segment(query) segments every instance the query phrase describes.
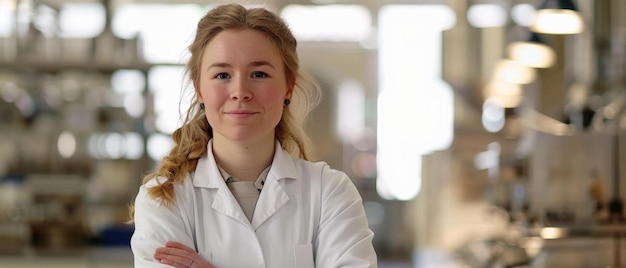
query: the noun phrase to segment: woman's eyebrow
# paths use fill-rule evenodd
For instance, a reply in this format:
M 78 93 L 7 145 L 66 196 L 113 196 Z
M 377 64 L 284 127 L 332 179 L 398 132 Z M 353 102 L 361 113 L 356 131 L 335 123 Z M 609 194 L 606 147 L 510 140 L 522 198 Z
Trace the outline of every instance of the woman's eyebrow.
M 250 66 L 256 67 L 260 66 L 264 66 L 266 65 L 270 67 L 275 69 L 275 66 L 270 63 L 271 62 L 265 61 L 255 61 L 250 63 Z
M 227 63 L 220 62 L 214 63 L 210 65 L 205 69 L 208 70 L 214 67 L 224 68 L 231 67 L 231 65 Z
M 267 61 L 253 61 L 255 62 L 251 62 L 249 65 L 253 67 L 264 66 L 268 66 L 274 69 L 275 69 L 275 66 L 269 62 Z M 232 67 L 230 64 L 222 62 L 217 62 L 210 65 L 205 69 L 208 70 L 215 67 L 222 68 L 227 68 Z

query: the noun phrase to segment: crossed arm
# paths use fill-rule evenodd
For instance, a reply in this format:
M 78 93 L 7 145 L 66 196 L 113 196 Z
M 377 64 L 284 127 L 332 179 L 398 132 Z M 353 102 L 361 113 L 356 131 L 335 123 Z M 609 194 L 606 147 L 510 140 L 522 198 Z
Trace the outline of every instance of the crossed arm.
M 168 241 L 164 247 L 157 248 L 154 254 L 154 258 L 164 264 L 179 268 L 214 268 L 211 264 L 203 259 L 196 251 L 178 242 Z
M 162 206 L 158 204 L 147 195 L 145 186 L 142 186 L 135 201 L 135 232 L 131 240 L 131 246 L 134 256 L 134 261 L 135 267 L 142 267 L 155 268 L 166 267 L 189 268 L 212 268 L 214 267 L 192 248 L 194 244 L 182 219 L 175 206 L 169 207 Z M 168 240 L 173 237 L 177 237 L 177 242 Z

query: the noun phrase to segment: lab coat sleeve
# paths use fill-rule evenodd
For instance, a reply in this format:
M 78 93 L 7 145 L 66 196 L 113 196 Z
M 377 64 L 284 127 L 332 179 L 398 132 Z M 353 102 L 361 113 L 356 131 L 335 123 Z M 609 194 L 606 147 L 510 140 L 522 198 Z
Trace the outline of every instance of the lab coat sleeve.
M 322 203 L 321 208 L 320 223 L 316 240 L 317 249 L 316 256 L 316 267 L 377 267 L 377 259 L 372 242 L 374 234 L 369 228 L 361 198 L 356 188 L 349 178 L 343 173 L 325 168 L 322 177 L 321 186 L 322 194 L 321 199 Z
M 131 240 L 131 246 L 134 257 L 134 266 L 143 268 L 162 267 L 172 267 L 159 263 L 153 256 L 157 248 L 165 246 L 166 241 L 176 241 L 195 249 L 193 241 L 183 222 L 181 213 L 176 204 L 170 207 L 163 205 L 159 205 L 157 201 L 148 196 L 147 191 L 148 186 L 142 185 L 135 200 L 135 210 L 134 214 L 135 230 Z

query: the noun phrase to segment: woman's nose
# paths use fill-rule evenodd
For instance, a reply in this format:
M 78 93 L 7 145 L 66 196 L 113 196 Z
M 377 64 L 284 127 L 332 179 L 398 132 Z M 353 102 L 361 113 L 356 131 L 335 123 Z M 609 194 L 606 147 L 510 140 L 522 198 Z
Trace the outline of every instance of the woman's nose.
M 244 77 L 243 79 L 242 79 L 238 79 L 236 80 L 238 81 L 233 84 L 233 88 L 231 90 L 231 98 L 234 100 L 248 100 L 252 98 L 252 91 L 250 90 L 250 86 Z

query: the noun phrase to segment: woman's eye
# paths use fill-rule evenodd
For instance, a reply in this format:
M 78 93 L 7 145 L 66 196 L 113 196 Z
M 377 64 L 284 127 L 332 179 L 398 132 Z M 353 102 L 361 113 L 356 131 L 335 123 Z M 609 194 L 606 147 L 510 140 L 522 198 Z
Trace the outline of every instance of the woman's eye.
M 262 72 L 253 72 L 251 76 L 254 78 L 264 78 L 269 76 L 266 73 Z
M 229 75 L 225 73 L 220 73 L 216 75 L 215 78 L 220 79 L 228 79 L 229 77 Z

